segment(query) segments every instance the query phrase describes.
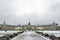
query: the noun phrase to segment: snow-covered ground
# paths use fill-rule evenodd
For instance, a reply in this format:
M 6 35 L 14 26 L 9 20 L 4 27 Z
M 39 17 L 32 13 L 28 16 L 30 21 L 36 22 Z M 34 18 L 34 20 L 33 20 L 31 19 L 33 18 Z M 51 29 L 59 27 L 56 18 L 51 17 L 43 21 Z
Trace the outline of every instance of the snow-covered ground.
M 33 31 L 27 31 L 22 34 L 19 34 L 19 35 L 12 39 L 10 40 L 51 40 L 49 39 L 44 37 L 38 34 Z
M 41 39 L 45 40 L 48 39 L 46 40 L 51 40 L 49 39 L 44 37 L 38 34 L 37 34 L 33 31 L 26 31 L 22 34 L 19 34 L 19 35 L 12 39 L 10 40 L 43 40 Z M 44 30 L 46 31 L 40 31 L 38 32 L 43 32 L 44 34 L 47 33 L 50 35 L 55 35 L 56 37 L 60 37 L 60 30 L 56 31 L 48 31 Z M 7 34 L 11 34 L 16 33 L 21 31 L 0 31 L 0 36 L 6 35 Z
M 45 34 L 46 33 L 50 35 L 55 35 L 56 37 L 60 37 L 60 30 L 56 31 L 40 31 L 38 32 L 43 32 Z
M 6 31 L 2 30 L 4 31 L 0 31 L 0 37 L 8 34 L 11 34 L 19 32 L 21 31 Z

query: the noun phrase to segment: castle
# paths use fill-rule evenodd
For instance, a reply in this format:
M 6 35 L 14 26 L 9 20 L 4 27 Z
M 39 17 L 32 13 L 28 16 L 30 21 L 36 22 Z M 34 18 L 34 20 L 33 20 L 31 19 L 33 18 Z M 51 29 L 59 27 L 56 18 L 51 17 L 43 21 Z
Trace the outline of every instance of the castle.
M 60 27 L 58 27 L 58 24 L 53 21 L 53 23 L 48 25 L 31 25 L 31 24 L 29 21 L 28 25 L 16 25 L 18 26 L 14 25 L 7 25 L 5 22 L 5 20 L 3 24 L 0 24 L 0 30 L 59 30 Z

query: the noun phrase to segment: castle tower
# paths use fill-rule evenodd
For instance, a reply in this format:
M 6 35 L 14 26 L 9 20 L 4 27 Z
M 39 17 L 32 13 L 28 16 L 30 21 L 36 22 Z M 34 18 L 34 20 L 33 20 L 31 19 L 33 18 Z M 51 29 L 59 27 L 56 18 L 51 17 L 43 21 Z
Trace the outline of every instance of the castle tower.
M 3 23 L 4 28 L 6 25 L 5 20 Z
M 54 20 L 53 22 L 53 26 L 55 24 Z
M 29 20 L 28 25 L 31 25 L 30 21 L 31 21 L 30 17 Z
M 54 26 L 59 25 L 53 21 L 53 25 L 56 25 Z
M 28 24 L 29 25 L 31 25 L 30 21 Z
M 5 21 L 4 20 L 3 25 L 5 25 Z

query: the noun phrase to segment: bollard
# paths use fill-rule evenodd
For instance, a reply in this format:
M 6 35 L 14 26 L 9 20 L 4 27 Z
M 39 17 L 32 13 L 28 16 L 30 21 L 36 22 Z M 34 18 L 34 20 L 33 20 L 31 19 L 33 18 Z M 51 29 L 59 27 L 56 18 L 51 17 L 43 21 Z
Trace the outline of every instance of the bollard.
M 46 33 L 42 35 L 46 36 L 44 37 L 48 37 L 50 36 Z
M 57 38 L 60 40 L 60 37 Z
M 52 40 L 59 40 L 57 37 L 53 37 Z
M 16 33 L 18 34 L 22 34 L 24 31 L 20 32 Z
M 55 40 L 59 40 L 59 38 L 53 35 L 49 36 L 51 38 L 49 39 Z
M 51 35 L 49 36 L 51 39 L 55 37 L 54 35 Z
M 43 34 L 43 32 L 35 32 L 38 34 Z
M 14 36 L 15 35 L 10 35 L 9 38 L 13 38 Z
M 6 36 L 2 36 L 4 37 L 0 37 L 1 38 L 3 39 L 1 40 L 7 40 L 11 39 Z
M 14 33 L 14 35 L 13 33 L 14 37 L 18 35 L 18 33 Z
M 7 34 L 6 37 L 8 38 L 12 38 L 16 36 L 13 34 Z

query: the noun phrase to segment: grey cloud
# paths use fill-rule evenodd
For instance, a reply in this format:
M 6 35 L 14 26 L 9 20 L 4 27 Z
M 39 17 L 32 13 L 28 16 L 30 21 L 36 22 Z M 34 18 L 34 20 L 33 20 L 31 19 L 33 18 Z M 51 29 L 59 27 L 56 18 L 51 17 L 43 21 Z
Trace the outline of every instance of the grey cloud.
M 47 24 L 51 22 L 51 24 L 54 19 L 57 23 L 59 23 L 60 25 L 60 18 L 59 20 L 60 16 L 60 3 L 54 4 L 49 8 L 48 9 L 46 13 L 44 13 L 44 15 L 37 12 L 35 12 L 29 15 L 27 14 L 28 15 L 18 16 L 14 15 L 16 14 L 16 8 L 14 8 L 11 4 L 12 0 L 7 1 L 9 0 L 0 0 L 0 23 L 4 22 L 2 21 L 5 20 L 7 24 L 28 24 L 30 18 L 32 24 Z M 5 18 L 4 19 L 4 17 L 5 17 Z
M 51 20 L 49 19 L 53 20 L 60 25 L 60 3 L 56 3 L 58 4 L 53 4 L 48 10 L 46 14 L 46 18 L 47 17 L 46 19 L 48 19 Z
M 0 23 L 2 23 L 4 19 L 5 20 L 7 21 L 5 22 L 12 21 L 15 16 L 14 17 L 14 13 L 16 13 L 16 12 L 15 8 L 11 7 L 10 2 L 11 4 L 11 1 L 5 0 L 0 0 Z

